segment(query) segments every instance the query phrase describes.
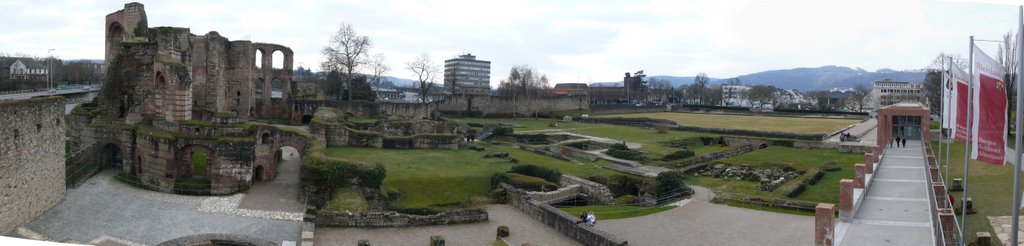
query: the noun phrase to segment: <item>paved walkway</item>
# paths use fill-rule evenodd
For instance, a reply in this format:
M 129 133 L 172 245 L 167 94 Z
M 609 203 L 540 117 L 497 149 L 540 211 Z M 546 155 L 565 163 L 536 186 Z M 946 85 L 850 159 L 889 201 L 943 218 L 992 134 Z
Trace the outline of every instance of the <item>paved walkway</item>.
M 245 209 L 294 212 L 304 212 L 304 204 L 298 201 L 300 186 L 300 155 L 296 149 L 290 148 L 282 148 L 282 160 L 277 169 L 277 175 L 273 180 L 269 181 L 256 182 L 241 201 L 238 207 Z
M 224 233 L 249 235 L 280 243 L 284 241 L 300 242 L 301 214 L 236 209 L 241 195 L 215 197 L 185 196 L 148 191 L 128 186 L 112 179 L 116 172 L 108 170 L 100 173 L 91 178 L 78 188 L 69 190 L 64 201 L 23 227 L 39 233 L 52 240 L 62 241 L 91 242 L 104 238 L 109 238 L 149 245 L 153 245 L 172 239 L 184 236 L 206 233 Z
M 929 207 L 928 185 L 926 181 L 926 165 L 920 141 L 908 141 L 905 148 L 889 148 L 876 169 L 869 188 L 850 223 L 842 222 L 837 227 L 836 236 L 840 246 L 879 245 L 933 245 L 931 214 Z
M 597 225 L 598 229 L 614 234 L 629 241 L 629 245 L 719 245 L 740 246 L 749 245 L 753 246 L 768 245 L 810 245 L 813 241 L 814 217 L 769 212 L 709 203 L 711 196 L 705 188 L 693 187 L 696 193 L 691 201 L 680 207 L 647 216 L 610 220 L 600 220 Z
M 488 205 L 487 209 L 489 216 L 489 221 L 465 224 L 412 227 L 384 228 L 342 228 L 316 227 L 315 244 L 319 246 L 347 246 L 356 245 L 359 239 L 368 239 L 371 245 L 429 245 L 429 238 L 434 235 L 441 235 L 445 237 L 447 245 L 490 245 L 495 240 L 497 227 L 504 224 L 510 228 L 510 236 L 506 239 L 512 245 L 521 245 L 527 243 L 534 245 L 578 245 L 580 244 L 555 231 L 541 222 L 531 218 L 517 209 L 507 205 Z

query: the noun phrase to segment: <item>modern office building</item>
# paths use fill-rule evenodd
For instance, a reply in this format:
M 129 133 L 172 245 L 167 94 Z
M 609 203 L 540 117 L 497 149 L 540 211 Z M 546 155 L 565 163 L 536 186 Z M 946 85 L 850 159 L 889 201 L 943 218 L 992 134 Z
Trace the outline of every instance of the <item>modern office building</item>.
M 899 103 L 917 103 L 926 104 L 926 97 L 923 89 L 923 85 L 919 83 L 913 83 L 901 81 L 894 81 L 888 79 L 875 81 L 873 89 L 866 98 L 865 106 L 869 109 L 878 109 L 887 106 Z
M 453 94 L 486 95 L 490 95 L 490 61 L 479 60 L 473 55 L 468 53 L 445 61 L 444 78 L 445 87 L 447 91 Z

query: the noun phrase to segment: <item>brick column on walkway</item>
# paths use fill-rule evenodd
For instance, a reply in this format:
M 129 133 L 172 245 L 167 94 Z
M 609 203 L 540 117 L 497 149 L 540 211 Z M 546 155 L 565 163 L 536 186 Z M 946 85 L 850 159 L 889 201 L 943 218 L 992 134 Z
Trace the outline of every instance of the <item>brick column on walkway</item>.
M 815 246 L 832 246 L 834 242 L 835 214 L 835 204 L 820 203 L 816 206 L 815 213 Z
M 945 209 L 939 209 L 938 212 L 939 220 L 942 232 L 943 237 L 948 241 L 953 239 L 954 237 L 958 237 L 959 235 L 954 236 L 956 230 L 955 229 L 957 226 L 954 219 L 954 214 L 952 209 L 947 208 Z
M 865 186 L 865 178 L 866 174 L 865 171 L 866 167 L 865 164 L 855 164 L 854 169 L 855 173 L 854 186 L 856 188 L 862 188 L 862 190 Z
M 840 218 L 841 221 L 848 222 L 852 220 L 852 212 L 854 199 L 853 197 L 854 181 L 850 179 L 840 179 L 840 200 L 839 204 Z
M 948 198 L 946 194 L 945 185 L 941 182 L 932 182 L 932 189 L 935 196 L 936 201 L 936 207 L 940 209 L 947 208 Z

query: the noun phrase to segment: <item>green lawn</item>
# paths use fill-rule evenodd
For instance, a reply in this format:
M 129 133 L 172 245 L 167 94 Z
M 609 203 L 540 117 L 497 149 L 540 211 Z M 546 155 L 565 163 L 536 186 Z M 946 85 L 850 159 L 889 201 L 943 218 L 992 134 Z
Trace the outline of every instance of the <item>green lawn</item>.
M 559 169 L 562 173 L 583 177 L 594 175 L 610 175 L 619 173 L 601 167 L 611 164 L 604 161 L 581 164 L 564 161 L 503 145 L 478 144 L 487 149 L 482 152 L 465 149 L 456 150 L 436 149 L 383 149 L 359 147 L 334 147 L 327 149 L 330 156 L 382 164 L 386 166 L 387 175 L 382 186 L 384 190 L 394 189 L 401 193 L 401 199 L 391 205 L 398 208 L 432 208 L 465 207 L 473 196 L 486 196 L 489 186 L 489 179 L 493 174 L 508 171 L 513 165 L 532 164 Z M 511 163 L 502 159 L 482 158 L 486 153 L 507 152 L 519 161 L 519 164 Z
M 659 159 L 665 155 L 682 149 L 665 146 L 661 143 L 676 140 L 686 140 L 689 144 L 688 149 L 694 151 L 696 156 L 701 156 L 711 153 L 726 150 L 729 148 L 716 145 L 708 146 L 704 146 L 699 139 L 699 137 L 706 136 L 720 136 L 715 134 L 693 132 L 675 131 L 669 131 L 663 134 L 659 134 L 654 130 L 628 126 L 606 125 L 601 125 L 598 127 L 586 128 L 567 131 L 580 134 L 638 143 L 644 145 L 638 150 L 648 153 L 647 157 L 650 159 Z M 657 165 L 657 162 L 647 164 Z
M 572 122 L 563 122 L 555 119 L 556 127 L 550 127 L 549 124 L 552 119 L 542 118 L 452 118 L 450 119 L 460 123 L 494 124 L 501 124 L 513 126 L 515 132 L 523 131 L 557 129 L 567 129 L 584 128 L 602 126 L 606 126 L 601 124 L 583 123 L 574 121 Z
M 324 210 L 335 211 L 364 212 L 368 210 L 368 204 L 361 189 L 348 187 L 336 189 L 332 195 L 331 199 L 325 206 Z
M 775 146 L 770 147 L 731 158 L 721 159 L 720 162 L 734 165 L 747 164 L 755 167 L 773 163 L 787 164 L 795 168 L 807 170 L 820 167 L 830 161 L 834 161 L 842 169 L 838 171 L 828 172 L 814 185 L 808 186 L 806 190 L 794 199 L 838 204 L 839 180 L 843 178 L 853 178 L 853 165 L 863 161 L 863 154 L 843 153 L 835 150 L 819 149 L 803 149 Z M 709 177 L 697 176 L 687 180 L 689 184 L 697 185 L 711 189 L 733 193 L 784 198 L 781 189 L 771 192 L 757 191 L 755 188 L 759 182 L 750 181 L 728 180 Z
M 592 206 L 570 207 L 560 207 L 558 209 L 571 215 L 577 216 L 586 211 L 592 211 L 597 218 L 599 224 L 602 219 L 603 220 L 638 217 L 656 213 L 676 208 L 674 205 L 669 205 L 657 207 L 622 206 L 608 206 L 594 205 Z
M 974 241 L 976 232 L 988 231 L 993 236 L 992 245 L 1001 245 L 990 225 L 987 216 L 1007 216 L 1012 215 L 1013 177 L 1013 169 L 1012 165 L 1002 166 L 993 165 L 971 160 L 970 165 L 970 175 L 968 182 L 969 195 L 973 200 L 976 213 L 967 215 L 966 230 L 967 240 Z M 955 143 L 950 146 L 950 180 L 963 177 L 964 143 Z M 962 192 L 952 192 L 958 204 L 962 197 Z M 933 150 L 938 156 L 938 142 L 933 142 Z M 957 210 L 956 214 L 959 220 L 961 211 Z M 941 166 L 940 171 L 945 173 L 945 166 Z M 943 157 L 947 154 L 943 152 Z
M 798 117 L 777 117 L 742 115 L 699 114 L 688 113 L 662 112 L 660 113 L 648 113 L 605 115 L 595 116 L 600 118 L 619 117 L 644 117 L 658 119 L 664 119 L 674 121 L 682 125 L 709 128 L 738 129 L 746 130 L 765 131 L 784 132 L 808 134 L 826 134 L 834 132 L 848 126 L 859 122 L 859 120 L 849 119 L 800 118 Z

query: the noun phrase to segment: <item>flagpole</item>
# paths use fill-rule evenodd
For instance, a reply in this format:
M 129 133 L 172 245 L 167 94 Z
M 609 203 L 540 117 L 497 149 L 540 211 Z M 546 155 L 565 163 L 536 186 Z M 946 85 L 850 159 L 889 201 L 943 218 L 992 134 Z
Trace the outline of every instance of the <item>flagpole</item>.
M 1021 180 L 1020 173 L 1021 175 L 1020 165 L 1022 158 L 1021 154 L 1022 136 L 1020 129 L 1024 128 L 1024 122 L 1021 121 L 1022 114 L 1024 114 L 1024 102 L 1021 97 L 1024 93 L 1024 87 L 1022 87 L 1020 77 L 1024 68 L 1021 64 L 1022 58 L 1024 54 L 1018 50 L 1018 61 L 1017 72 L 1015 86 L 1017 90 L 1016 103 L 1015 145 L 1014 166 L 1014 184 L 1013 205 L 1012 209 L 1013 213 L 1011 220 L 1011 226 L 1010 245 L 1018 245 L 1018 237 L 1021 195 L 1021 191 L 1020 186 Z M 1024 6 L 1019 6 L 1019 12 L 1018 47 L 1022 47 L 1019 42 L 1024 41 L 1022 37 L 1024 34 Z
M 957 114 L 952 114 L 950 120 L 953 122 L 947 123 L 952 126 L 950 129 L 946 139 L 946 146 L 945 167 L 945 186 L 949 188 L 949 161 L 951 149 L 950 150 L 950 145 L 953 140 L 953 135 L 956 130 L 956 126 L 957 122 L 956 120 Z M 954 57 L 950 56 L 948 62 L 949 71 L 949 76 L 950 81 L 947 82 L 947 86 L 952 86 L 947 94 L 946 92 L 946 101 L 949 102 L 952 95 L 951 95 L 956 89 L 958 85 L 958 81 L 954 80 L 952 75 L 953 63 L 953 58 Z M 947 103 L 947 111 L 943 113 L 945 114 L 950 111 L 952 111 L 951 108 L 958 106 L 951 103 Z
M 973 58 L 974 52 L 974 36 L 970 36 L 969 67 L 970 75 L 967 108 L 968 108 L 967 117 L 968 115 L 967 125 L 965 151 L 964 162 L 963 186 L 964 190 L 962 195 L 961 204 L 962 212 L 960 224 L 960 246 L 966 246 L 965 231 L 967 209 L 966 202 L 968 195 L 968 185 L 969 169 L 970 151 L 972 143 L 972 134 L 973 112 L 974 68 Z
M 935 165 L 941 168 L 942 160 L 943 147 L 942 143 L 944 131 L 946 125 L 947 109 L 948 102 L 945 97 L 948 94 L 946 88 L 948 84 L 949 75 L 946 74 L 945 64 L 940 71 L 940 88 L 942 88 L 942 96 L 940 96 L 940 111 L 939 116 L 940 122 L 939 127 L 940 131 L 938 149 L 938 153 Z M 943 178 L 943 182 L 945 182 L 946 178 L 942 176 L 946 174 L 940 174 L 940 177 Z

